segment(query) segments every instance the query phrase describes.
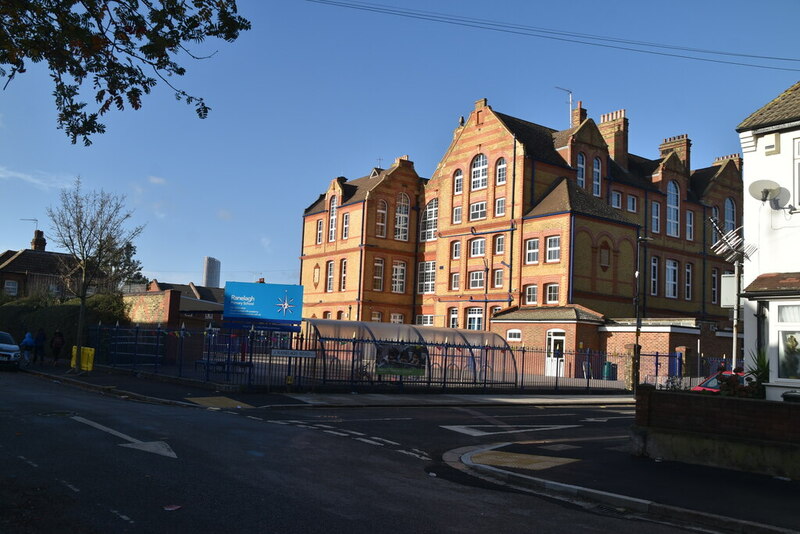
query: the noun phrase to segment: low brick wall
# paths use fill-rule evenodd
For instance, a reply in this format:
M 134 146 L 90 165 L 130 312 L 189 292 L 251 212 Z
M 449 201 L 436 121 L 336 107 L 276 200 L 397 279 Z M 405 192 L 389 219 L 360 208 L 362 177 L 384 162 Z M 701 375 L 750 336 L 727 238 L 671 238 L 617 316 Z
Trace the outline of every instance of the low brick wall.
M 650 386 L 642 385 L 637 388 L 636 422 L 632 429 L 633 449 L 635 454 L 689 463 L 714 466 L 800 479 L 800 404 L 728 397 L 724 396 L 660 391 Z

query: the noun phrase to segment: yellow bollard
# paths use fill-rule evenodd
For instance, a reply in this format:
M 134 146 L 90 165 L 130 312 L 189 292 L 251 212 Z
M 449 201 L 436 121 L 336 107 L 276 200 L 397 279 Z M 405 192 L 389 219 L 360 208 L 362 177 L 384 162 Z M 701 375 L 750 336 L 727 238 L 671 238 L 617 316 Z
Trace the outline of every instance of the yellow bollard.
M 81 354 L 82 354 L 81 363 L 81 370 L 86 371 L 93 371 L 93 366 L 95 351 L 95 349 L 90 347 L 82 347 Z M 73 345 L 72 349 L 71 368 L 76 368 L 77 347 Z

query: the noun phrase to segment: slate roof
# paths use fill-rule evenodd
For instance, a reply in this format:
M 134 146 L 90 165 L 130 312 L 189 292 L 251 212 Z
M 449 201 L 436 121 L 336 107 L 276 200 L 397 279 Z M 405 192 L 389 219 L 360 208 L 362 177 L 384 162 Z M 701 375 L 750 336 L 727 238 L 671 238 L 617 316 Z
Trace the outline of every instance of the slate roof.
M 350 203 L 363 201 L 366 197 L 367 193 L 380 183 L 387 170 L 375 167 L 370 175 L 348 181 L 343 177 L 338 178 L 342 188 L 343 193 L 338 206 Z M 304 215 L 307 215 L 327 210 L 325 194 L 321 194 L 316 201 L 305 210 Z
M 61 272 L 62 264 L 65 260 L 71 260 L 71 255 L 62 253 L 27 249 L 23 249 L 19 251 L 7 251 L 0 255 L 0 271 L 20 273 L 45 274 L 57 274 Z
M 689 200 L 697 202 L 703 195 L 703 194 L 711 184 L 713 180 L 722 168 L 722 166 L 720 165 L 693 170 L 690 177 L 690 188 L 689 193 L 691 193 Z
M 765 127 L 777 125 L 790 122 L 800 120 L 800 80 L 770 102 L 753 113 L 738 125 L 737 130 L 739 132 Z
M 580 187 L 572 180 L 565 178 L 561 178 L 555 182 L 549 191 L 544 194 L 542 198 L 528 213 L 525 217 L 540 216 L 556 213 L 568 212 L 606 219 L 634 226 L 638 226 L 623 215 L 621 211 L 610 206 L 600 198 L 595 197 Z
M 562 167 L 568 167 L 568 165 L 555 149 L 554 136 L 558 132 L 553 129 L 497 112 L 495 114 L 526 148 L 526 154 L 539 161 Z
M 588 308 L 578 305 L 569 305 L 565 306 L 534 306 L 509 308 L 498 313 L 493 317 L 493 320 L 528 322 L 533 321 L 578 321 L 585 322 L 604 323 L 604 316 Z
M 220 304 L 224 303 L 224 288 L 215 288 L 203 286 L 197 286 L 191 282 L 188 284 L 177 284 L 161 282 L 157 280 L 153 280 L 153 282 L 159 290 L 163 291 L 168 290 L 176 290 L 181 292 L 182 301 L 186 298 L 205 301 Z M 183 302 L 180 307 L 183 309 Z
M 763 274 L 759 276 L 744 289 L 743 296 L 748 298 L 773 296 L 777 297 L 782 296 L 795 296 L 800 294 L 800 272 L 792 272 L 790 273 L 771 273 Z
M 628 170 L 624 169 L 614 160 L 610 158 L 609 176 L 614 183 L 620 183 L 633 186 L 645 190 L 656 191 L 659 189 L 650 181 L 649 177 L 658 167 L 660 160 L 654 161 L 630 154 L 628 156 Z

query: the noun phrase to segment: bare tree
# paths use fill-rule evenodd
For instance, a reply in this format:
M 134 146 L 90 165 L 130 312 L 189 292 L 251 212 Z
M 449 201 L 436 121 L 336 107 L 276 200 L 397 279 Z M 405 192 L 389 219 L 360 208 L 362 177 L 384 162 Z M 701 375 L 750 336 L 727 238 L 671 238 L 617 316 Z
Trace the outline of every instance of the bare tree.
M 51 220 L 53 240 L 59 246 L 67 251 L 72 259 L 64 264 L 68 291 L 80 300 L 79 316 L 76 336 L 77 354 L 76 358 L 77 370 L 81 369 L 84 324 L 87 298 L 95 286 L 106 277 L 105 269 L 124 260 L 124 250 L 143 230 L 143 226 L 128 227 L 133 212 L 125 208 L 125 195 L 116 195 L 103 191 L 83 192 L 80 178 L 76 178 L 73 187 L 62 189 L 59 206 L 47 208 L 47 213 Z

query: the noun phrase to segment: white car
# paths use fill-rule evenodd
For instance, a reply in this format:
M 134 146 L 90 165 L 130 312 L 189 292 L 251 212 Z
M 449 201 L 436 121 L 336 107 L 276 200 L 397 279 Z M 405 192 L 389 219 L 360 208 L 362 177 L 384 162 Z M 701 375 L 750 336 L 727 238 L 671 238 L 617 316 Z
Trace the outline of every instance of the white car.
M 0 331 L 0 367 L 9 367 L 15 370 L 19 369 L 21 357 L 20 348 L 9 333 Z

